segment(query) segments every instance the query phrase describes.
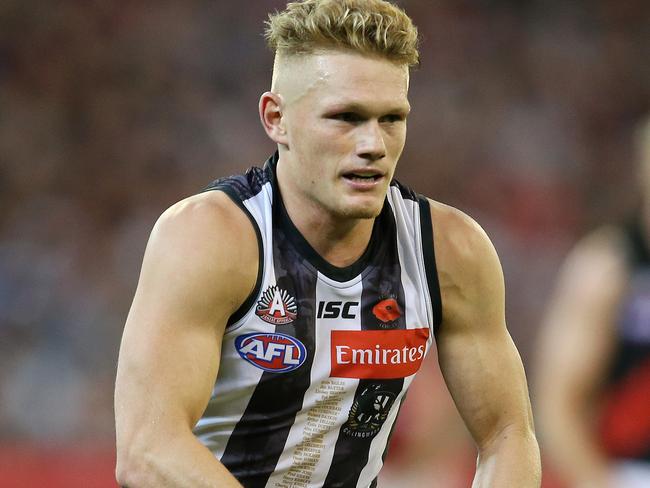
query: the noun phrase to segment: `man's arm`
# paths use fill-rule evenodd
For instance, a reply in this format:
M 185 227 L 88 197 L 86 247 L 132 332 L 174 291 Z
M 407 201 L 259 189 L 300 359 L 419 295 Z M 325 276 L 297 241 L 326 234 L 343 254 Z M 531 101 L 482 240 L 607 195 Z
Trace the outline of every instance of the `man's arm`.
M 539 450 L 535 436 L 526 379 L 521 360 L 506 328 L 505 322 L 504 287 L 502 269 L 495 251 L 487 236 L 475 222 L 461 212 L 433 201 L 431 206 L 435 232 L 435 248 L 443 305 L 443 319 L 437 339 L 440 366 L 448 387 L 457 407 L 478 447 L 479 453 L 473 488 L 504 487 L 531 488 L 540 487 L 541 477 Z
M 257 272 L 257 243 L 253 227 L 244 214 L 222 192 L 209 192 L 189 198 L 167 210 L 154 227 L 146 250 L 137 290 L 125 327 L 119 356 L 115 395 L 117 450 L 116 476 L 120 485 L 130 488 L 151 487 L 237 487 L 241 486 L 219 461 L 193 436 L 192 429 L 207 405 L 218 370 L 222 337 L 227 320 L 253 289 Z
M 575 247 L 564 263 L 541 330 L 537 362 L 537 405 L 539 409 L 541 430 L 546 451 L 555 466 L 571 487 L 585 486 L 596 488 L 614 487 L 606 458 L 597 444 L 593 425 L 595 400 L 610 361 L 615 341 L 616 314 L 626 282 L 625 249 L 621 238 L 614 230 L 602 229 L 586 238 Z

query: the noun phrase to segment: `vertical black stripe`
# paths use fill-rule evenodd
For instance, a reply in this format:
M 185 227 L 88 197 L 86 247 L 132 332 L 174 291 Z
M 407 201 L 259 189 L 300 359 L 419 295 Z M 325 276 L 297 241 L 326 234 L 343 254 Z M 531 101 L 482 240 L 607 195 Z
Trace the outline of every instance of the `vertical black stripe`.
M 387 456 L 390 444 L 395 428 L 397 425 L 397 418 L 398 418 L 405 400 L 406 394 L 402 398 L 398 407 L 398 411 L 396 416 L 396 420 L 391 427 L 391 431 L 390 431 L 384 451 L 382 455 L 382 465 L 384 464 Z M 379 474 L 373 479 L 373 480 L 369 487 L 370 488 L 375 488 L 378 482 Z
M 384 451 L 382 455 L 382 463 L 385 463 L 385 460 L 388 454 L 390 443 L 395 429 L 397 425 L 397 419 L 391 427 L 391 431 L 390 431 Z M 400 413 L 406 399 L 407 394 L 405 393 L 402 397 L 400 403 L 398 407 L 398 411 L 395 419 L 399 418 Z M 376 478 L 375 483 L 376 485 Z
M 434 248 L 433 229 L 430 205 L 429 201 L 425 197 L 420 196 L 419 201 L 423 256 L 427 280 L 431 301 L 434 324 L 434 333 L 436 333 L 442 321 L 442 309 L 441 296 L 435 257 Z
M 373 412 L 373 399 L 389 399 L 391 405 L 385 410 L 389 411 L 392 407 L 403 387 L 404 379 L 384 379 L 361 379 L 356 390 L 350 417 L 339 431 L 331 466 L 324 484 L 324 488 L 346 488 L 355 487 L 362 471 L 368 462 L 369 451 L 372 441 L 383 427 L 383 421 L 378 424 L 366 421 L 368 416 L 361 416 L 361 420 L 357 422 L 360 414 Z M 393 215 L 390 211 L 389 218 L 382 222 L 385 233 L 381 243 L 382 247 L 375 260 L 369 265 L 370 269 L 363 277 L 363 289 L 361 299 L 361 329 L 368 330 L 405 329 L 406 323 L 404 315 L 405 307 L 405 295 L 401 280 L 401 270 L 397 246 L 397 234 Z M 384 299 L 395 299 L 403 313 L 396 319 L 388 323 L 382 322 L 373 312 L 373 307 Z
M 282 229 L 274 229 L 274 263 L 277 286 L 286 291 L 297 300 L 297 318 L 289 324 L 276 326 L 276 332 L 287 334 L 300 340 L 307 350 L 307 358 L 304 364 L 296 370 L 286 373 L 264 372 L 241 419 L 237 424 L 229 440 L 221 461 L 238 480 L 247 488 L 263 488 L 272 474 L 283 451 L 288 436 L 297 414 L 302 407 L 304 395 L 310 384 L 310 373 L 315 349 L 314 310 L 317 276 L 302 264 L 302 259 L 293 246 L 289 244 Z

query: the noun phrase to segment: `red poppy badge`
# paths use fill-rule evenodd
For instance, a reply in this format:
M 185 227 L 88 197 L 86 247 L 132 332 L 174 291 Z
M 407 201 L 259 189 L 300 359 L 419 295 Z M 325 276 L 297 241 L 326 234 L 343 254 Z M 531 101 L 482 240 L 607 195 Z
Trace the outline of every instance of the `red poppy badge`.
M 383 300 L 379 302 L 373 307 L 372 311 L 376 318 L 382 322 L 386 323 L 394 321 L 402 315 L 402 312 L 397 302 L 394 298 L 389 298 Z

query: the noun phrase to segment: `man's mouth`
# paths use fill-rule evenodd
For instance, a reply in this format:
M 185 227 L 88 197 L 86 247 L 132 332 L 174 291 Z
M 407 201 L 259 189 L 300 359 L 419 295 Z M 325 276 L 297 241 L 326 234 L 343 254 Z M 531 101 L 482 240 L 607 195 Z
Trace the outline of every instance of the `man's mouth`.
M 383 175 L 375 172 L 349 172 L 351 173 L 346 173 L 342 176 L 346 179 L 354 182 L 367 183 L 377 181 L 383 177 Z

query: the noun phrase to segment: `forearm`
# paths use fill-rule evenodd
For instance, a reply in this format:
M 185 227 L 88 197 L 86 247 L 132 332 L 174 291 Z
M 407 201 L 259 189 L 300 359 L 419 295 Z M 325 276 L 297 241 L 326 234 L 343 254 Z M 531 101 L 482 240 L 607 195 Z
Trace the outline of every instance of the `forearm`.
M 216 486 L 224 488 L 241 488 L 241 485 L 207 448 L 201 444 L 191 433 L 165 437 L 158 442 L 146 444 L 135 442 L 141 447 L 133 448 L 118 449 L 118 460 L 117 477 L 119 485 L 125 488 L 147 488 L 151 487 L 162 488 L 168 487 L 181 488 L 212 488 Z
M 536 438 L 532 432 L 527 430 L 522 432 L 514 429 L 505 430 L 491 442 L 479 450 L 479 454 L 476 473 L 472 488 L 495 488 L 508 487 L 529 488 L 539 488 L 541 481 L 541 467 L 539 449 Z

